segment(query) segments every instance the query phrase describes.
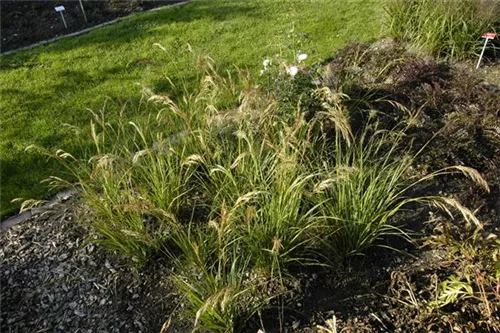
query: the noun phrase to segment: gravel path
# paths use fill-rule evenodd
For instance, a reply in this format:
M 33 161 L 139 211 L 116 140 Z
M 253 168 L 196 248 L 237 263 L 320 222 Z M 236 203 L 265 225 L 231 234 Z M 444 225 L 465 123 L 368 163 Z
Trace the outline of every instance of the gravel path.
M 125 266 L 119 258 L 105 252 L 98 246 L 85 243 L 89 231 L 74 221 L 77 204 L 73 201 L 62 204 L 50 212 L 40 215 L 0 233 L 0 270 L 1 302 L 0 331 L 5 332 L 159 332 L 165 322 L 176 306 L 178 297 L 173 293 L 168 277 L 169 272 L 165 267 L 158 265 L 139 272 Z

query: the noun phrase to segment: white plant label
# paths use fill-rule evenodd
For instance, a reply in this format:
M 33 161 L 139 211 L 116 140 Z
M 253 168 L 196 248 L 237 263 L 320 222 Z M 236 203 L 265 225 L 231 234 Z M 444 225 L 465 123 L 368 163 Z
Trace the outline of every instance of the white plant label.
M 59 12 L 61 16 L 61 18 L 64 24 L 65 28 L 67 28 L 67 24 L 64 17 L 63 11 L 65 10 L 64 6 L 59 6 L 55 7 L 56 12 Z

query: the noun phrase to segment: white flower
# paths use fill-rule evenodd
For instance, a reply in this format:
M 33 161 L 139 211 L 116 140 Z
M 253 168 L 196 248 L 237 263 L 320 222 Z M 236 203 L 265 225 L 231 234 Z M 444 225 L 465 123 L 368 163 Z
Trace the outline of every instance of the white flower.
M 287 69 L 287 73 L 293 77 L 298 73 L 298 67 L 294 66 L 292 66 Z
M 304 53 L 302 53 L 298 55 L 297 58 L 299 62 L 303 61 L 307 59 L 308 55 Z
M 265 68 L 267 68 L 270 64 L 271 60 L 269 59 L 265 59 L 263 62 L 264 69 Z
M 320 80 L 315 80 L 311 82 L 312 84 L 316 85 L 320 85 L 321 84 Z
M 262 76 L 265 72 L 265 70 L 260 70 L 260 76 Z

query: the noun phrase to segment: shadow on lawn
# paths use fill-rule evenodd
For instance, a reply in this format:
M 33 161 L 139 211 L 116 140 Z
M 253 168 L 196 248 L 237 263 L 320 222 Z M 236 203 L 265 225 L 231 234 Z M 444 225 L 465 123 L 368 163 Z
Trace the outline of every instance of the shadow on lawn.
M 16 158 L 16 156 L 24 153 L 19 151 L 14 153 L 13 157 L 7 159 L 1 158 L 0 163 L 1 167 L 0 172 L 0 176 L 2 180 L 2 194 L 0 204 L 2 208 L 0 215 L 1 220 L 17 213 L 20 206 L 21 202 L 11 203 L 12 200 L 16 198 L 31 199 L 31 196 L 38 196 L 33 199 L 48 198 L 50 194 L 46 185 L 39 182 L 51 175 L 49 170 L 55 167 L 55 161 L 47 161 L 47 159 L 39 156 L 32 156 L 20 158 Z
M 2 182 L 2 191 L 0 199 L 1 212 L 0 216 L 2 220 L 16 213 L 21 204 L 10 204 L 12 199 L 19 197 L 26 199 L 48 199 L 53 193 L 47 184 L 40 184 L 41 181 L 51 176 L 56 176 L 68 180 L 73 179 L 59 162 L 35 151 L 24 151 L 27 145 L 34 144 L 55 153 L 58 148 L 70 153 L 79 159 L 87 159 L 95 154 L 89 132 L 89 126 L 91 115 L 87 110 L 78 110 L 80 116 L 66 122 L 83 130 L 83 137 L 75 136 L 74 132 L 62 125 L 63 121 L 48 123 L 49 129 L 44 133 L 40 133 L 29 140 L 25 138 L 22 142 L 26 142 L 25 146 L 20 146 L 11 141 L 3 142 L 1 147 L 0 164 L 0 178 Z M 102 103 L 100 107 L 93 110 L 98 112 L 105 103 L 105 115 L 112 122 L 116 122 L 121 109 L 125 103 L 132 114 L 146 118 L 148 113 L 154 111 L 143 105 L 140 94 L 133 98 L 125 98 L 117 96 L 108 96 L 107 101 Z M 30 122 L 37 117 L 28 117 L 25 126 L 27 133 L 32 133 L 35 129 Z M 20 90 L 15 93 L 22 93 Z

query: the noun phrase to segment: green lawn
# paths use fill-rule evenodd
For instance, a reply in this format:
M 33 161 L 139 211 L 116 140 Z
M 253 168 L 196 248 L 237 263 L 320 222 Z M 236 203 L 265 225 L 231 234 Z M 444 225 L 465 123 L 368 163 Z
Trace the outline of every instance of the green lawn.
M 62 148 L 72 151 L 81 149 L 82 142 L 74 140 L 71 132 L 61 125 L 66 122 L 80 127 L 88 125 L 90 118 L 88 109 L 99 110 L 107 97 L 111 99 L 107 107 L 108 117 L 116 117 L 120 103 L 127 101 L 136 106 L 141 97 L 141 84 L 159 91 L 168 89 L 166 77 L 189 84 L 196 76 L 192 58 L 187 51 L 187 42 L 200 54 L 210 55 L 220 68 L 233 68 L 232 65 L 258 72 L 265 57 L 274 55 L 289 43 L 287 35 L 293 25 L 296 33 L 307 33 L 309 37 L 302 50 L 319 59 L 328 58 L 337 49 L 350 40 L 368 41 L 380 35 L 383 14 L 380 2 L 358 1 L 214 1 L 195 1 L 185 6 L 163 9 L 156 12 L 140 14 L 116 24 L 79 37 L 67 39 L 45 46 L 1 57 L 1 85 L 0 89 L 1 127 L 1 217 L 11 214 L 18 208 L 9 202 L 14 198 L 41 198 L 47 196 L 48 188 L 39 182 L 48 176 L 62 174 L 55 163 L 33 153 L 23 152 L 27 145 L 36 144 L 51 148 Z M 145 112 L 131 106 L 127 111 L 139 116 Z M 157 42 L 166 47 L 167 53 L 152 45 Z

